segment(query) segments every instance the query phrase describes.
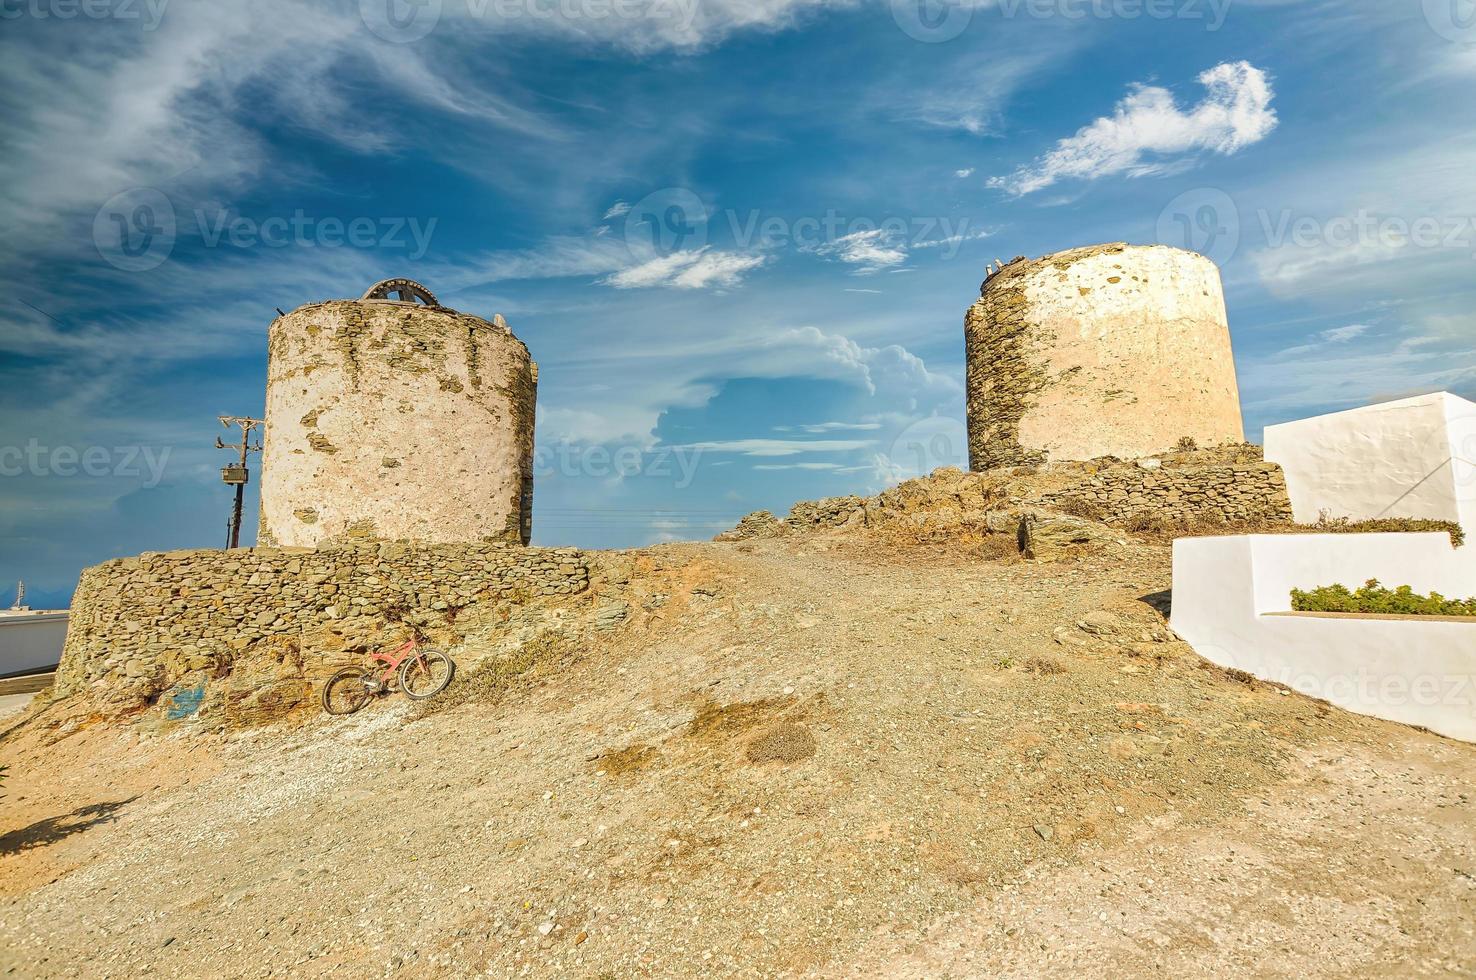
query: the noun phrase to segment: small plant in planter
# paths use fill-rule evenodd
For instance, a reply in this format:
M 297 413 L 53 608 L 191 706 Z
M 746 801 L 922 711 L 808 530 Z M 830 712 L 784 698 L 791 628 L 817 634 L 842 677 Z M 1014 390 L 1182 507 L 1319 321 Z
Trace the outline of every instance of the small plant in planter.
M 1476 619 L 1476 597 L 1465 599 L 1449 599 L 1438 593 L 1420 594 L 1407 585 L 1390 590 L 1375 580 L 1370 580 L 1356 591 L 1339 584 L 1308 591 L 1292 590 L 1293 610 L 1301 612 L 1327 612 L 1390 615 L 1468 616 Z

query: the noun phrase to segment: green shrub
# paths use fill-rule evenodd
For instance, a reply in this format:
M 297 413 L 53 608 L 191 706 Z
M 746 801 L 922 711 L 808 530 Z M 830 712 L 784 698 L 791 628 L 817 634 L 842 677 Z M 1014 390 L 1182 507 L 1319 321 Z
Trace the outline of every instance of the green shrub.
M 1393 590 L 1386 589 L 1376 580 L 1371 580 L 1355 592 L 1342 585 L 1325 586 L 1311 591 L 1292 590 L 1293 610 L 1301 612 L 1325 612 L 1400 615 L 1465 616 L 1476 617 L 1476 597 L 1464 600 L 1447 598 L 1436 592 L 1426 596 L 1414 592 L 1410 586 L 1401 586 Z
M 1465 540 L 1464 528 L 1455 522 L 1430 519 L 1400 518 L 1390 518 L 1353 521 L 1347 518 L 1331 518 L 1324 515 L 1315 526 L 1318 530 L 1336 533 L 1389 533 L 1412 532 L 1447 532 L 1450 536 L 1454 547 L 1463 547 Z

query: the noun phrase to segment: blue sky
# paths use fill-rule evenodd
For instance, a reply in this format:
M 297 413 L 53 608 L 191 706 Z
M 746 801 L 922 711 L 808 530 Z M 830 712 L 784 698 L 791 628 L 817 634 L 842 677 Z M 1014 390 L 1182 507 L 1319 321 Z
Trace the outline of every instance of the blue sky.
M 66 603 L 81 567 L 118 555 L 221 543 L 228 504 L 214 416 L 262 411 L 266 328 L 278 308 L 357 294 L 377 279 L 406 274 L 429 285 L 446 305 L 489 317 L 501 311 L 542 365 L 536 543 L 612 547 L 711 535 L 747 512 L 826 495 L 867 492 L 963 457 L 962 320 L 990 261 L 1104 241 L 1161 242 L 1204 250 L 1223 265 L 1249 434 L 1271 423 L 1432 389 L 1476 396 L 1476 4 L 1471 0 L 713 0 L 381 0 L 315 4 L 286 0 L 3 0 L 0 4 L 0 223 L 9 287 L 0 311 L 0 581 L 25 576 L 38 603 Z

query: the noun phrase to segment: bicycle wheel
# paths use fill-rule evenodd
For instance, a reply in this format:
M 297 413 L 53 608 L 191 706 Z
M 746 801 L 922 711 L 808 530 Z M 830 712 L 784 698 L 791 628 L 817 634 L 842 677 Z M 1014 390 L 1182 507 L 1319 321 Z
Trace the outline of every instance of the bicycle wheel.
M 368 702 L 371 696 L 368 685 L 369 672 L 359 667 L 349 667 L 338 672 L 323 687 L 321 699 L 324 710 L 331 715 L 351 715 L 362 709 Z
M 455 670 L 455 665 L 451 658 L 439 650 L 423 649 L 402 664 L 399 671 L 399 680 L 402 691 L 412 700 L 425 700 L 443 691 L 452 680 Z

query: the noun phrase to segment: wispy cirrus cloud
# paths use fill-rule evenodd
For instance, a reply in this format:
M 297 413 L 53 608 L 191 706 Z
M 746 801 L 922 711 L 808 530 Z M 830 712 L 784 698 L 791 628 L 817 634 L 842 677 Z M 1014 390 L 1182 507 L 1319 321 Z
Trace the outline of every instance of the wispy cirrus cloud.
M 785 440 L 763 439 L 739 439 L 693 443 L 685 446 L 673 447 L 691 451 L 714 452 L 729 452 L 754 457 L 786 457 L 809 453 L 825 453 L 848 452 L 864 449 L 873 443 L 868 440 Z
M 875 431 L 883 428 L 879 422 L 861 422 L 851 423 L 835 421 L 822 423 L 775 427 L 775 431 L 782 431 L 786 432 L 797 431 L 809 434 L 820 434 L 841 431 Z
M 879 228 L 854 232 L 814 247 L 815 253 L 856 267 L 855 275 L 868 275 L 905 264 L 907 257 L 907 247 L 890 229 Z
M 613 273 L 600 281 L 617 289 L 634 289 L 660 287 L 685 290 L 719 289 L 732 288 L 741 284 L 747 274 L 763 266 L 768 260 L 768 256 L 711 250 L 710 246 L 699 249 L 674 252 L 669 255 L 657 257 Z
M 1277 113 L 1270 107 L 1275 94 L 1267 73 L 1245 61 L 1222 63 L 1198 75 L 1198 82 L 1208 90 L 1203 100 L 1188 109 L 1179 107 L 1172 92 L 1162 87 L 1139 84 L 1119 103 L 1111 116 L 1102 117 L 1056 144 L 1055 148 L 1033 164 L 1019 168 L 1011 175 L 992 178 L 989 183 L 1017 197 L 1032 193 L 1068 179 L 1091 180 L 1121 174 L 1136 177 L 1174 172 L 1191 165 L 1195 154 L 1203 152 L 1230 155 L 1266 138 L 1278 125 Z

